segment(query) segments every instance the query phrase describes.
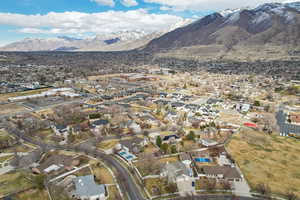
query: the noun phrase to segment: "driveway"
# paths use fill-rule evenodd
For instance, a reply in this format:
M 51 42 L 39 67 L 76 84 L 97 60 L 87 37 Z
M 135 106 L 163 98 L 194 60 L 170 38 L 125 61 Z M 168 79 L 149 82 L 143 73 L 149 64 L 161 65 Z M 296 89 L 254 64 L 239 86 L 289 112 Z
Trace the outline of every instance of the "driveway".
M 240 182 L 234 182 L 233 184 L 234 188 L 234 192 L 236 196 L 251 197 L 250 188 L 245 180 L 244 180 Z

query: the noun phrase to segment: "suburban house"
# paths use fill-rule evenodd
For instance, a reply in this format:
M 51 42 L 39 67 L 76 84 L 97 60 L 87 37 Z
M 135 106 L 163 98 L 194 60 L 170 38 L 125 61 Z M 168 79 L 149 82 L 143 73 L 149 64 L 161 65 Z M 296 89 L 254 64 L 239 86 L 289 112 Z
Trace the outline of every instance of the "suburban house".
M 290 123 L 292 124 L 299 125 L 300 125 L 300 115 L 298 114 L 293 113 L 289 114 Z
M 250 104 L 237 104 L 236 107 L 237 110 L 244 113 L 249 111 L 251 107 Z
M 141 152 L 142 148 L 148 145 L 148 139 L 136 137 L 132 138 L 134 139 L 125 140 L 121 140 L 117 146 L 116 149 L 120 151 L 121 150 L 135 154 L 139 154 L 137 153 Z
M 93 122 L 92 123 L 92 131 L 98 133 L 99 133 L 105 128 L 109 128 L 110 126 L 109 121 L 107 120 L 100 119 L 102 120 L 97 120 Z
M 300 125 L 291 124 L 287 122 L 287 115 L 283 110 L 279 110 L 281 111 L 277 112 L 276 117 L 277 123 L 280 128 L 280 135 L 283 136 L 291 136 L 299 138 L 300 136 Z
M 123 128 L 129 130 L 127 131 L 131 131 L 136 134 L 136 133 L 140 133 L 142 130 L 139 124 L 138 125 L 135 121 L 131 120 L 127 120 L 129 121 L 123 123 Z
M 235 167 L 225 166 L 203 166 L 202 169 L 203 174 L 208 178 L 214 178 L 218 180 L 226 180 L 232 182 L 238 182 L 242 181 L 242 178 L 239 173 Z
M 190 194 L 195 194 L 195 179 L 194 179 L 192 170 L 189 165 L 187 165 L 181 162 L 175 162 L 171 163 L 168 163 L 164 166 L 160 175 L 162 177 L 167 177 L 169 183 L 171 183 L 176 184 L 179 192 L 181 196 L 192 195 Z
M 172 135 L 167 135 L 163 137 L 162 138 L 162 143 L 174 144 L 179 142 L 183 140 L 178 136 L 174 134 Z
M 210 139 L 200 139 L 200 142 L 203 146 L 208 147 L 214 146 L 218 144 L 219 143 L 215 141 Z
M 73 197 L 82 200 L 105 200 L 107 196 L 106 186 L 102 184 L 103 185 L 97 185 L 94 180 L 94 176 L 92 175 L 89 175 L 85 176 L 81 176 L 74 179 L 73 181 L 75 185 L 75 190 L 73 193 Z
M 62 137 L 66 139 L 68 137 L 70 129 L 69 126 L 61 125 L 53 124 L 55 125 L 51 125 L 51 127 L 55 134 L 56 135 L 60 137 Z
M 169 121 L 170 122 L 176 123 L 179 118 L 178 114 L 175 112 L 170 112 L 166 114 L 165 119 Z
M 48 174 L 50 173 L 59 174 L 65 171 L 69 171 L 73 169 L 75 167 L 79 166 L 80 162 L 81 161 L 77 158 L 72 157 L 74 156 L 61 155 L 55 154 L 51 155 L 50 153 L 50 156 L 46 157 L 44 157 L 43 161 L 35 165 L 32 169 L 33 172 L 39 174 L 43 173 Z

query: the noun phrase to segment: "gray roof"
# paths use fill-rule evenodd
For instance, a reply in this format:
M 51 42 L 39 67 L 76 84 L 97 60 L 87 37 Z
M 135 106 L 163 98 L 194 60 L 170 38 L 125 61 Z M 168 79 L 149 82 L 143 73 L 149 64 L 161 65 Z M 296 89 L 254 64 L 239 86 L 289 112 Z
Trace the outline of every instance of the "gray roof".
M 286 134 L 294 133 L 295 134 L 299 134 L 300 136 L 300 126 L 298 125 L 297 125 L 286 123 L 286 119 L 287 117 L 285 113 L 281 110 L 276 114 L 277 123 L 280 128 L 280 132 Z
M 66 125 L 59 124 L 55 124 L 56 129 L 60 131 L 61 132 L 62 132 L 66 131 L 67 127 Z
M 74 194 L 79 197 L 87 197 L 94 196 L 102 194 L 106 195 L 105 194 L 106 192 L 105 185 L 97 185 L 94 180 L 94 176 L 92 175 L 89 175 L 85 176 L 81 176 L 74 179 L 74 181 L 76 189 Z
M 189 171 L 187 167 L 181 162 L 174 162 L 170 163 L 167 163 L 164 168 L 168 173 L 168 175 L 174 177 L 174 178 L 180 176 L 184 174 L 185 175 L 189 176 Z
M 204 173 L 210 175 L 219 175 L 221 174 L 225 177 L 223 178 L 232 179 L 240 179 L 241 177 L 239 173 L 236 168 L 234 168 L 227 166 L 205 166 L 202 168 Z
M 136 150 L 135 147 L 136 149 L 137 147 L 138 151 L 141 146 L 141 144 L 144 140 L 144 139 L 136 137 L 132 138 L 134 139 L 125 140 L 121 140 L 119 143 L 123 146 L 127 147 L 129 150 L 130 151 L 134 152 L 132 151 Z M 135 151 L 134 153 L 136 153 Z
M 108 120 L 104 120 L 102 119 L 100 120 L 95 121 L 91 124 L 94 126 L 97 126 L 106 125 L 110 122 Z

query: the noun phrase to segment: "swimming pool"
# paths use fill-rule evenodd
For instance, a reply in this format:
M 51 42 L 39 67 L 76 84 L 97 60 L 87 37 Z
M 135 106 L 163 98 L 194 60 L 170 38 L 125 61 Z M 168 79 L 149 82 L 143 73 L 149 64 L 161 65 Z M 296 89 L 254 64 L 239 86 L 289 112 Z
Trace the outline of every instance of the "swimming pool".
M 135 159 L 137 157 L 132 154 L 128 152 L 122 151 L 121 150 L 118 154 L 127 161 L 129 162 Z
M 210 162 L 212 161 L 208 158 L 195 158 L 195 161 L 198 162 Z

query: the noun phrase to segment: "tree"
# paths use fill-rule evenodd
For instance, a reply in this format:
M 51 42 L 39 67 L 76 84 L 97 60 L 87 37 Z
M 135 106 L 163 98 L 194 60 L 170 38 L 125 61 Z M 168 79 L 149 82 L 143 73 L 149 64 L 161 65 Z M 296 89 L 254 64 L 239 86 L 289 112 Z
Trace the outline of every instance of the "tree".
M 156 139 L 156 144 L 160 149 L 162 145 L 162 140 L 160 136 L 159 135 Z
M 177 153 L 177 150 L 176 145 L 172 145 L 171 148 L 171 153 L 173 154 Z
M 258 106 L 262 105 L 260 103 L 260 101 L 256 101 L 258 100 L 254 101 L 254 106 L 260 107 Z
M 36 188 L 40 190 L 43 190 L 45 187 L 45 183 L 44 185 L 46 178 L 46 176 L 44 175 L 36 175 L 38 176 L 34 176 L 32 181 L 35 187 Z
M 166 154 L 168 152 L 169 146 L 167 143 L 165 143 L 161 145 L 161 150 Z
M 187 135 L 187 139 L 190 140 L 195 141 L 195 138 L 196 136 L 194 131 L 189 131 L 191 132 Z
M 174 183 L 169 183 L 166 188 L 169 193 L 173 193 L 177 192 L 177 185 Z
M 286 195 L 286 199 L 289 200 L 297 200 L 298 197 L 297 196 L 294 192 L 290 191 L 288 191 Z
M 262 183 L 258 183 L 260 184 L 257 184 L 256 189 L 258 192 L 264 195 L 269 195 L 271 193 L 271 189 L 270 188 L 267 184 Z

